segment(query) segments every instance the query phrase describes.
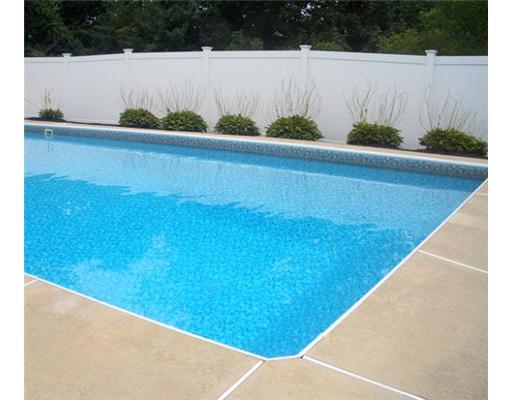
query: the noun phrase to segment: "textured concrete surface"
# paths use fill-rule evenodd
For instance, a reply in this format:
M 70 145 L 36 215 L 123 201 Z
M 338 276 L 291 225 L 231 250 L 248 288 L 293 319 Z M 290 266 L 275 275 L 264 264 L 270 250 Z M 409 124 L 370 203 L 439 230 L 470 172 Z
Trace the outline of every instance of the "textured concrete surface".
M 390 400 L 407 399 L 405 397 L 385 389 L 361 381 L 301 359 L 274 361 L 265 363 L 252 375 L 230 396 L 228 400 L 313 400 L 329 400 L 333 399 L 340 400 Z
M 215 399 L 229 387 L 257 361 L 249 356 L 161 327 L 39 281 L 27 287 L 25 293 L 25 399 L 43 400 L 106 399 L 111 400 L 148 399 Z
M 430 240 L 426 242 L 422 249 L 431 253 L 473 266 L 477 268 L 487 270 L 488 264 L 487 260 L 488 256 L 488 219 L 487 215 L 488 201 L 488 196 L 480 195 L 475 195 L 462 207 L 458 213 L 451 218 L 449 222 L 442 227 Z
M 487 388 L 487 274 L 475 271 L 417 253 L 325 338 L 318 343 L 307 355 L 336 366 L 429 399 L 449 400 L 458 399 L 485 399 Z

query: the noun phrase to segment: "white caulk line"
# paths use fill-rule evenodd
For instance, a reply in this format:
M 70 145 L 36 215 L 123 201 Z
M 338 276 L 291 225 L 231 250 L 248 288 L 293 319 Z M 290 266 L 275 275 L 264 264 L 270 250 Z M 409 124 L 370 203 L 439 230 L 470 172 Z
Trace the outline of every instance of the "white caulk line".
M 259 360 L 267 361 L 268 358 L 240 349 L 203 337 L 157 321 L 118 307 L 73 290 L 52 282 L 30 274 L 26 273 L 24 274 L 35 279 L 81 297 L 91 301 L 121 312 L 145 321 L 159 326 L 194 338 L 206 342 L 255 358 Z
M 488 271 L 468 265 L 464 263 L 453 260 L 449 258 L 443 257 L 423 250 L 419 250 L 419 254 L 420 253 L 451 263 L 466 268 L 483 273 L 488 274 Z
M 37 279 L 35 279 L 31 280 L 31 281 L 24 284 L 25 287 L 34 283 L 35 282 L 37 282 Z
M 420 243 L 383 278 L 345 312 L 325 330 L 321 333 L 298 354 L 298 357 L 302 357 L 323 338 L 335 328 L 347 317 L 355 310 L 374 292 L 383 284 L 410 258 L 435 234 L 470 200 L 471 200 L 480 189 L 487 183 L 487 178 L 480 186 L 476 188 L 474 192 L 465 200 L 433 231 Z
M 334 366 L 312 358 L 310 357 L 304 356 L 303 359 L 340 373 L 365 382 L 382 388 L 399 394 L 415 400 L 426 400 L 425 398 L 409 393 L 385 384 L 376 381 L 360 375 L 351 372 Z
M 263 361 L 259 361 L 250 369 L 238 380 L 217 399 L 218 400 L 223 400 L 225 399 L 244 382 L 252 374 L 265 362 Z

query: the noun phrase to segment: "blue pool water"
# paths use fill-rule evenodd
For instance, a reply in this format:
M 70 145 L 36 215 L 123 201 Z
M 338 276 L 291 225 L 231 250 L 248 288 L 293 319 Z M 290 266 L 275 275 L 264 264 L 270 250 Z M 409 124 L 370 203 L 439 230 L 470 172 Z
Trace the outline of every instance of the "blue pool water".
M 262 356 L 273 357 L 297 354 L 377 283 L 448 216 L 481 183 L 475 180 L 237 152 L 57 136 L 50 140 L 28 132 L 25 137 L 25 271 L 30 274 L 165 324 Z

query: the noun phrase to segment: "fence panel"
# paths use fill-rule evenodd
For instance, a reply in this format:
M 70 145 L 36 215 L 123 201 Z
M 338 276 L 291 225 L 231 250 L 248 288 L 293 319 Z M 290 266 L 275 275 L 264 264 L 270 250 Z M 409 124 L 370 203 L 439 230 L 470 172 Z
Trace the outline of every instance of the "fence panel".
M 204 88 L 205 98 L 201 111 L 211 129 L 219 118 L 213 96 L 215 89 L 232 95 L 239 91 L 260 93 L 260 104 L 254 117 L 262 132 L 272 119 L 272 97 L 283 82 L 291 78 L 302 84 L 309 80 L 317 86 L 322 100 L 322 105 L 316 119 L 326 140 L 344 142 L 353 122 L 347 104 L 356 88 L 363 89 L 369 85 L 375 90 L 377 98 L 393 88 L 408 96 L 404 115 L 396 125 L 402 132 L 405 148 L 419 148 L 418 139 L 424 132 L 420 119 L 420 114 L 425 105 L 425 96 L 428 91 L 436 102 L 442 102 L 449 95 L 462 106 L 478 115 L 475 121 L 479 135 L 487 140 L 487 56 L 437 56 L 435 51 L 430 51 L 424 56 L 315 51 L 306 46 L 296 51 L 212 51 L 208 46 L 197 52 L 153 53 L 135 53 L 125 48 L 124 53 L 94 56 L 25 58 L 25 117 L 36 116 L 45 90 L 51 89 L 57 102 L 68 120 L 83 122 L 116 123 L 121 109 L 120 88 L 145 87 L 157 97 L 157 90 L 171 83 L 191 82 Z M 162 111 L 155 108 L 155 113 L 161 117 Z

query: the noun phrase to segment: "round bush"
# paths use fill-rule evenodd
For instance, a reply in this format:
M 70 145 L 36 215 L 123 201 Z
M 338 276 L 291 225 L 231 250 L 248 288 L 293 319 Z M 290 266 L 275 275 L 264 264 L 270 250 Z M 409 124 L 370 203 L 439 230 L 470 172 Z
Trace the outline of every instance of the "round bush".
M 149 111 L 144 109 L 127 109 L 120 114 L 119 125 L 129 127 L 156 129 L 159 127 L 159 121 L 157 117 Z
M 399 130 L 390 126 L 362 122 L 353 125 L 353 128 L 347 136 L 347 144 L 353 144 L 381 147 L 394 148 L 398 148 L 404 139 L 399 134 Z
M 226 134 L 236 135 L 253 136 L 258 136 L 260 133 L 258 128 L 253 120 L 248 117 L 239 114 L 237 115 L 225 115 L 221 117 L 217 123 L 214 128 L 215 132 Z
M 316 123 L 311 119 L 297 115 L 286 117 L 281 117 L 271 123 L 266 132 L 267 136 L 294 139 L 315 141 L 323 137 L 320 132 Z
M 420 144 L 426 147 L 427 151 L 459 155 L 464 155 L 486 157 L 487 155 L 487 142 L 484 141 L 473 136 L 453 128 L 445 129 L 436 128 L 431 130 L 419 139 Z
M 62 121 L 64 116 L 61 110 L 59 109 L 55 109 L 47 108 L 45 109 L 41 109 L 39 112 L 39 117 L 44 120 L 51 121 Z
M 161 126 L 163 129 L 177 131 L 202 132 L 206 132 L 207 128 L 207 124 L 201 116 L 191 111 L 181 111 L 177 112 L 169 112 L 161 121 Z

